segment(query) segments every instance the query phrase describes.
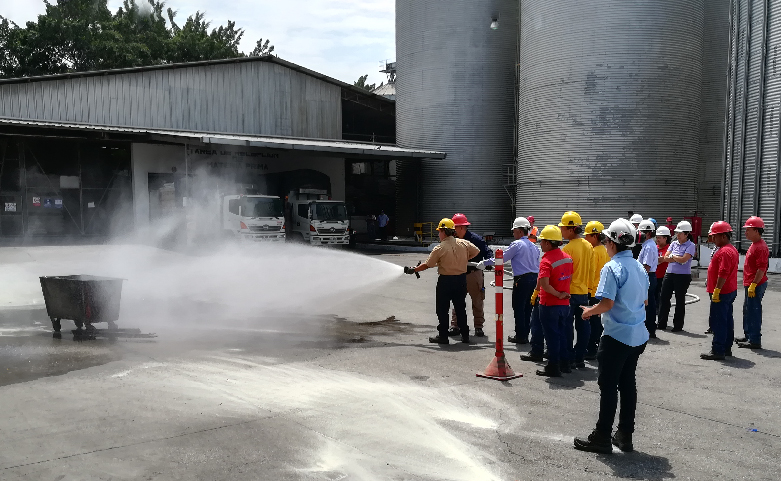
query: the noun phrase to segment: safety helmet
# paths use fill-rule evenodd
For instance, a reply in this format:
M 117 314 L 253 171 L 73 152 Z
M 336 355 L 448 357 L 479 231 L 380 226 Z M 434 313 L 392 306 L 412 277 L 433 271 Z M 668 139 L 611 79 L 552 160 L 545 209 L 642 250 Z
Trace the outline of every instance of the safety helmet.
M 452 220 L 455 226 L 467 226 L 471 225 L 468 221 L 466 216 L 464 214 L 460 213 L 456 213 L 452 218 Z
M 671 223 L 673 220 L 673 218 L 671 217 L 667 217 L 666 221 Z
M 644 220 L 643 219 L 642 215 L 638 214 L 635 214 L 631 216 L 630 221 L 633 224 L 638 224 L 642 222 Z
M 757 216 L 752 216 L 746 221 L 743 227 L 762 228 L 764 229 L 765 227 L 764 221 L 759 217 Z
M 513 230 L 517 228 L 523 228 L 527 229 L 527 231 L 531 229 L 531 225 L 527 218 L 523 217 L 517 217 L 514 221 L 512 225 Z
M 662 226 L 657 229 L 656 234 L 658 236 L 671 236 L 671 233 L 668 227 L 664 226 Z
M 650 219 L 648 219 L 640 222 L 638 228 L 639 232 L 655 231 L 656 229 L 655 225 L 653 223 Z
M 678 223 L 674 231 L 677 232 L 691 232 L 692 230 L 692 226 L 690 222 L 683 220 Z
M 561 230 L 556 226 L 552 225 L 548 225 L 543 228 L 538 237 L 539 240 L 555 241 L 562 242 L 562 237 Z
M 437 229 L 438 230 L 444 229 L 448 229 L 452 230 L 456 227 L 452 219 L 448 218 L 443 218 L 439 223 Z
M 604 230 L 604 226 L 601 222 L 597 221 L 589 221 L 585 227 L 585 234 L 599 234 Z
M 527 216 L 527 220 L 531 223 L 534 223 L 535 218 L 534 217 L 534 216 L 529 215 L 531 216 Z
M 578 226 L 582 225 L 582 221 L 581 216 L 577 213 L 573 211 L 568 211 L 563 214 L 561 221 L 558 225 L 559 227 L 574 226 Z
M 636 242 L 636 230 L 630 221 L 623 218 L 619 218 L 612 222 L 608 228 L 602 231 L 604 234 L 615 243 L 629 247 L 633 247 Z
M 656 228 L 658 225 L 658 224 L 655 218 L 650 218 L 647 220 L 651 221 L 654 225 Z
M 718 221 L 713 223 L 708 234 L 711 235 L 721 234 L 723 233 L 732 232 L 733 230 L 729 223 L 725 221 Z

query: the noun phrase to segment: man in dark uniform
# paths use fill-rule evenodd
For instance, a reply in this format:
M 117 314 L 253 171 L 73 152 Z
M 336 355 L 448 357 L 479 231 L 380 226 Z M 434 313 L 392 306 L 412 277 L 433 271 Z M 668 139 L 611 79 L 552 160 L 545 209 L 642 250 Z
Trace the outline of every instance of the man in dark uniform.
M 478 254 L 469 260 L 466 273 L 467 291 L 472 303 L 472 310 L 474 319 L 475 337 L 484 337 L 483 326 L 485 322 L 483 306 L 485 297 L 484 274 L 476 266 L 479 262 L 493 257 L 493 252 L 482 237 L 468 230 L 469 223 L 465 214 L 457 213 L 452 217 L 455 227 L 455 234 L 459 238 L 470 242 L 480 250 Z M 457 324 L 456 310 L 452 311 L 449 336 L 461 336 L 461 331 Z

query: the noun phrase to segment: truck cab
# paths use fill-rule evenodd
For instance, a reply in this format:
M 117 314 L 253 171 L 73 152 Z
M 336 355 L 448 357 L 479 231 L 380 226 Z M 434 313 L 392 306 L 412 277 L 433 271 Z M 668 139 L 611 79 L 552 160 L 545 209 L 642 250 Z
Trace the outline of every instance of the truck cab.
M 299 192 L 291 192 L 288 198 L 290 217 L 290 228 L 293 239 L 313 245 L 347 245 L 350 241 L 350 232 L 349 217 L 346 205 L 343 201 L 329 200 L 325 190 L 301 189 Z
M 278 196 L 235 194 L 237 195 L 223 195 L 221 200 L 222 228 L 227 235 L 241 239 L 257 241 L 284 241 L 286 236 L 283 201 Z

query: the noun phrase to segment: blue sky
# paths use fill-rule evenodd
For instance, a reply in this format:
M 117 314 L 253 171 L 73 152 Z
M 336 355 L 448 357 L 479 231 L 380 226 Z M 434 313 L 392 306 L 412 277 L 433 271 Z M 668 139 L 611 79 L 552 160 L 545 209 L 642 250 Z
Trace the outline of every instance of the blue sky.
M 165 5 L 179 11 L 178 19 L 182 20 L 197 10 L 205 11 L 213 26 L 226 23 L 228 19 L 236 21 L 238 27 L 246 29 L 241 49 L 250 53 L 258 37 L 270 38 L 275 47 L 275 53 L 282 58 L 352 84 L 362 74 L 369 74 L 369 83 L 384 81 L 384 74 L 378 73 L 380 60 L 395 59 L 394 17 L 394 0 L 168 0 Z M 32 19 L 45 10 L 43 0 L 26 0 L 4 1 L 0 2 L 0 14 L 20 24 Z M 121 0 L 108 0 L 113 11 L 121 5 Z

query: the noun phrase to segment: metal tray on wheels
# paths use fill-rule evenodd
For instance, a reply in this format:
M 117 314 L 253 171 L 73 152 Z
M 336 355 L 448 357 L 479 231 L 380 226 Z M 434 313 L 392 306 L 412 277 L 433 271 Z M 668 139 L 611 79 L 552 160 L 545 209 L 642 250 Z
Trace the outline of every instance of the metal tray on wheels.
M 50 276 L 40 277 L 41 285 L 47 312 L 51 320 L 54 331 L 58 333 L 61 329 L 61 319 L 72 319 L 80 330 L 84 326 L 88 329 L 93 329 L 92 324 L 100 322 L 107 322 L 110 328 L 116 328 L 115 321 L 119 318 L 121 294 L 123 279 L 86 275 L 73 275 L 69 276 Z

